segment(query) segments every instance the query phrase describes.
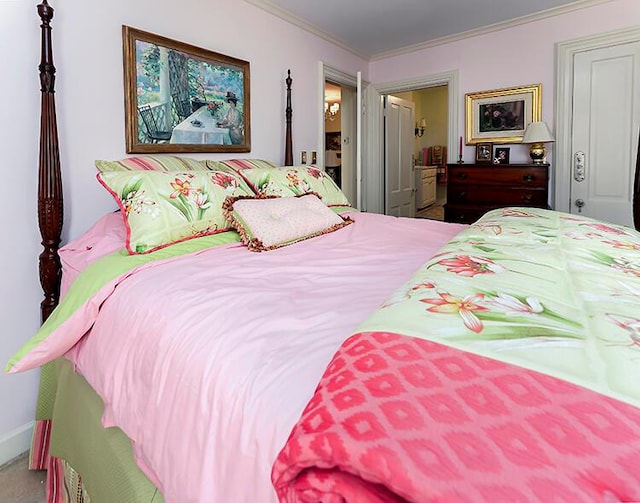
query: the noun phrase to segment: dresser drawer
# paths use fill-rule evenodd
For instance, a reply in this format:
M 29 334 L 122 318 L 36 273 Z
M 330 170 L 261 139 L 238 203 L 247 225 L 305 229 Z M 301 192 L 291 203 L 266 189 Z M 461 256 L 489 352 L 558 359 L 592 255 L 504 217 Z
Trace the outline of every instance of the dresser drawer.
M 534 167 L 512 168 L 479 167 L 475 166 L 466 167 L 454 166 L 449 168 L 449 183 L 456 184 L 485 185 L 507 186 L 520 187 L 535 187 L 546 188 L 548 183 L 547 176 L 547 169 Z
M 494 205 L 498 207 L 514 205 L 515 206 L 532 206 L 543 207 L 547 205 L 547 191 L 543 189 L 529 188 L 514 188 L 495 186 L 488 186 L 476 187 L 469 185 L 463 185 L 453 184 L 448 188 L 447 195 L 447 202 L 455 204 L 471 204 Z
M 488 211 L 493 208 L 486 209 L 475 207 L 468 207 L 457 205 L 447 204 L 444 207 L 444 217 L 446 222 L 470 224 L 476 221 Z

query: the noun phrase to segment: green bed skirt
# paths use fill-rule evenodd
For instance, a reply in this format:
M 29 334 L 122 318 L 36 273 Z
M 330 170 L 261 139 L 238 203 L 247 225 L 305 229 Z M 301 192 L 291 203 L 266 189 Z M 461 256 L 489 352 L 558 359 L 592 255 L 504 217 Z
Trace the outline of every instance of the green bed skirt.
M 128 502 L 133 503 L 165 503 L 159 491 L 134 462 L 130 440 L 118 427 L 105 428 L 100 424 L 104 406 L 101 399 L 82 376 L 74 372 L 71 363 L 62 357 L 42 368 L 36 420 L 30 466 L 35 469 L 63 465 L 56 460 L 61 460 L 77 474 L 82 486 L 92 503 Z M 49 472 L 48 490 L 55 493 L 67 485 L 60 480 L 50 480 L 64 476 L 58 469 L 56 474 Z M 60 494 L 48 494 L 48 501 L 53 502 L 69 500 Z M 53 459 L 47 460 L 47 443 L 48 453 Z

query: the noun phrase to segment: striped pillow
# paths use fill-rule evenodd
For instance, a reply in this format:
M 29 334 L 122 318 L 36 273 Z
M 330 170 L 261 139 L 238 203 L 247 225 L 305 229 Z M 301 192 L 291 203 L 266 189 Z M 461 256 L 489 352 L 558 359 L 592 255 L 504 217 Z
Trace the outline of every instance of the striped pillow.
M 145 155 L 147 156 L 129 157 L 116 161 L 96 160 L 95 164 L 98 170 L 102 173 L 108 172 L 131 171 L 154 171 L 171 172 L 200 171 L 208 169 L 216 169 L 207 167 L 206 163 L 194 159 L 169 155 Z
M 228 159 L 230 160 L 214 161 L 207 161 L 208 169 L 220 169 L 220 165 L 230 169 L 235 172 L 239 172 L 246 169 L 265 168 L 273 168 L 277 167 L 273 162 L 260 159 Z M 209 163 L 218 165 L 214 167 Z

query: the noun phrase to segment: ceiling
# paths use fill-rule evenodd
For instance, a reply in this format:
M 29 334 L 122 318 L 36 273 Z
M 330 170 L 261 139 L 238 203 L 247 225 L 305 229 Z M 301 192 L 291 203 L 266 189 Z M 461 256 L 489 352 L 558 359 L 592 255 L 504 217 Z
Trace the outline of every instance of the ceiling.
M 499 28 L 509 23 L 527 21 L 539 17 L 610 0 L 391 0 L 246 0 L 251 3 L 336 43 L 361 56 L 372 59 L 395 52 L 404 52 L 419 45 L 440 43 L 473 32 Z

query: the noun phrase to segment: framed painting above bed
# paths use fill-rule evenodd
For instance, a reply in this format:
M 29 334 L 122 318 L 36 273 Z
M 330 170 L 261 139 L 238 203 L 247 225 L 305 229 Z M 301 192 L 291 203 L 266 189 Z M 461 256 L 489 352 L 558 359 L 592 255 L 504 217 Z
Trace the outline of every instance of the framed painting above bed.
M 247 152 L 251 151 L 250 116 L 250 66 L 249 62 L 190 45 L 127 26 L 122 26 L 123 42 L 126 148 L 128 153 L 229 152 Z

